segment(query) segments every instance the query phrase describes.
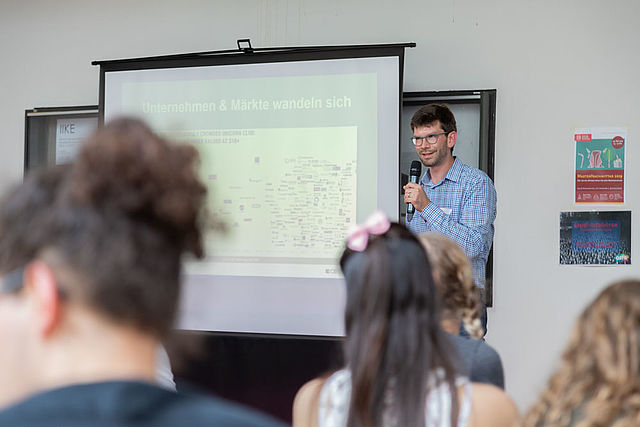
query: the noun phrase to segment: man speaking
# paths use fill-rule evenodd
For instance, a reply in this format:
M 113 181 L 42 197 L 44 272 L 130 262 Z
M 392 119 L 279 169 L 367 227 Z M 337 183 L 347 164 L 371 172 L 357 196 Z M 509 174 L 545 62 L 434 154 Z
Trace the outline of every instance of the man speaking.
M 432 231 L 441 233 L 455 240 L 465 252 L 471 262 L 475 284 L 484 296 L 486 262 L 493 239 L 496 210 L 496 191 L 490 178 L 483 172 L 476 168 L 464 164 L 452 154 L 457 140 L 457 131 L 455 117 L 447 106 L 439 104 L 430 104 L 420 108 L 412 117 L 411 126 L 413 133 L 412 141 L 420 160 L 427 168 L 419 183 L 409 183 L 403 187 L 405 191 L 404 202 L 413 204 L 416 212 L 406 224 L 409 229 L 416 234 Z M 486 332 L 486 311 L 483 307 L 483 326 Z

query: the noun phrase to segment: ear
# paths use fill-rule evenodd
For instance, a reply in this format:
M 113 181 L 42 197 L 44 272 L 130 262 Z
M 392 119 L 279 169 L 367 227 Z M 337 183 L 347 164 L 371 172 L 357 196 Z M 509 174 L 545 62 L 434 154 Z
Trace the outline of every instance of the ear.
M 32 262 L 25 267 L 24 278 L 25 282 L 24 284 L 26 293 L 32 304 L 36 326 L 39 333 L 44 337 L 50 336 L 58 324 L 61 308 L 56 280 L 51 269 L 48 265 L 41 261 L 36 260 Z
M 457 139 L 457 132 L 455 131 L 451 131 L 447 136 L 447 145 L 450 149 L 454 147 L 456 143 Z

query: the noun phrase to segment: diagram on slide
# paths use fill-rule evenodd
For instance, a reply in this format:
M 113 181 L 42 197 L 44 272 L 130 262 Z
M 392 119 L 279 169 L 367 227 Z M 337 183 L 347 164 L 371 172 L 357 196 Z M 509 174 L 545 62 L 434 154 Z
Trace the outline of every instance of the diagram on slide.
M 214 260 L 234 263 L 333 264 L 342 248 L 347 229 L 356 220 L 356 193 L 357 127 L 339 127 L 254 129 L 189 131 L 201 155 L 201 178 L 209 185 L 209 210 L 227 225 L 228 232 L 222 235 L 214 234 L 207 242 Z

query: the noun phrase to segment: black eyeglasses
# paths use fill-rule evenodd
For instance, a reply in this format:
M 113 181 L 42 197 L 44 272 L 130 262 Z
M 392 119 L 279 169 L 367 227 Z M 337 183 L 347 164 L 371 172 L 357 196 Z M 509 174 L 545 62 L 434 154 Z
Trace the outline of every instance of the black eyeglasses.
M 0 279 L 0 294 L 6 294 L 15 292 L 20 289 L 23 285 L 23 279 L 24 267 L 20 267 L 11 271 L 5 275 Z
M 451 132 L 442 132 L 440 133 L 430 134 L 426 136 L 422 137 L 415 137 L 415 136 L 411 138 L 412 143 L 416 146 L 421 146 L 424 142 L 425 140 L 428 144 L 432 145 L 436 144 L 438 140 L 438 137 L 442 135 L 447 135 Z

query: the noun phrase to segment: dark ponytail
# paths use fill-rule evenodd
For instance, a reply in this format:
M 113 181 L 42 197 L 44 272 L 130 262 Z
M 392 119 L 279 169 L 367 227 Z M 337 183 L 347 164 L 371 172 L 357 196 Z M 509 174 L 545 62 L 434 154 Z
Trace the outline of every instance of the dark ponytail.
M 457 421 L 458 403 L 455 382 L 456 375 L 453 358 L 454 351 L 441 328 L 438 298 L 427 257 L 421 245 L 406 228 L 398 224 L 393 224 L 386 234 L 371 238 L 365 252 L 346 250 L 341 261 L 347 284 L 347 303 L 345 317 L 346 334 L 345 355 L 352 377 L 352 392 L 347 425 L 353 427 L 383 425 L 383 417 L 390 416 L 400 426 L 425 426 L 426 396 L 429 390 L 428 378 L 440 370 L 445 374 L 443 380 L 450 386 L 452 401 L 452 421 Z

